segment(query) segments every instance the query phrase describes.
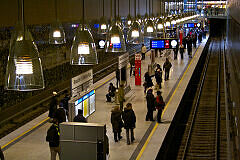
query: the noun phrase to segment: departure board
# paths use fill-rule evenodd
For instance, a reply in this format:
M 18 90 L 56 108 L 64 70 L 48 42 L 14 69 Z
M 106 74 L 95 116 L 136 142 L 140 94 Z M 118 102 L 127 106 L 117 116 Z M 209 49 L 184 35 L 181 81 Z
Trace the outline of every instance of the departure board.
M 173 49 L 177 47 L 178 43 L 178 39 L 171 39 L 173 38 L 168 39 L 164 38 L 166 39 L 154 39 L 150 40 L 150 48 L 153 49 Z

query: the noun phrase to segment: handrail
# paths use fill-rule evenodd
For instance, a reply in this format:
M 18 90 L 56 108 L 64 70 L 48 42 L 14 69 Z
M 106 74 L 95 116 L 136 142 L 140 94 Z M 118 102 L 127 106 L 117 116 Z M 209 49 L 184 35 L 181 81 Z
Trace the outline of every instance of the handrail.
M 195 105 L 193 117 L 193 121 L 191 122 L 190 127 L 187 138 L 184 148 L 183 153 L 183 157 L 180 159 L 185 160 L 186 158 L 186 152 L 188 148 L 189 144 L 189 142 L 191 134 L 193 127 L 194 121 L 196 116 L 197 110 L 199 103 L 201 95 L 204 82 L 205 79 L 208 66 L 211 54 L 209 54 L 208 53 L 206 64 L 205 62 L 204 71 L 203 78 L 201 82 L 199 90 L 197 99 Z M 212 52 L 212 47 L 211 46 L 210 50 L 211 48 L 210 53 Z M 213 45 L 212 43 L 211 45 Z

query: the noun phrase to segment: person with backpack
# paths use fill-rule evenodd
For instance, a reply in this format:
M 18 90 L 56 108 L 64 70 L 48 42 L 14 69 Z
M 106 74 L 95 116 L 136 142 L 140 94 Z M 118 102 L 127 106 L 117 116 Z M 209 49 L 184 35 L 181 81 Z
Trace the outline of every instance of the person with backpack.
M 55 117 L 52 122 L 53 122 L 53 123 L 50 128 L 49 128 L 47 132 L 46 141 L 49 142 L 50 151 L 51 155 L 51 160 L 56 160 L 57 153 L 60 158 L 60 143 L 59 145 L 60 137 L 59 124 L 57 119 Z
M 165 81 L 169 80 L 169 75 L 170 69 L 172 66 L 172 65 L 168 59 L 167 57 L 166 60 L 163 66 L 163 70 L 165 70 Z
M 151 89 L 150 88 L 147 92 L 146 101 L 147 99 L 147 112 L 146 119 L 144 120 L 148 121 L 151 120 L 149 121 L 154 121 L 153 118 L 153 111 L 155 110 L 155 106 L 154 105 L 155 99 L 153 93 L 152 94 L 153 90 Z
M 157 116 L 157 121 L 158 123 L 162 123 L 161 120 L 161 118 L 162 112 L 165 106 L 165 102 L 163 101 L 163 97 L 161 96 L 161 92 L 159 91 L 157 91 L 157 96 L 155 102 L 155 107 L 158 111 Z
M 134 112 L 132 108 L 132 104 L 130 103 L 129 102 L 126 106 L 126 108 L 124 108 L 124 113 L 123 111 L 122 116 L 124 123 L 124 127 L 126 131 L 127 143 L 127 145 L 130 145 L 129 133 L 129 129 L 131 133 L 131 140 L 132 144 L 134 140 L 135 140 L 134 135 L 134 128 L 136 127 L 135 122 L 136 124 L 136 117 Z

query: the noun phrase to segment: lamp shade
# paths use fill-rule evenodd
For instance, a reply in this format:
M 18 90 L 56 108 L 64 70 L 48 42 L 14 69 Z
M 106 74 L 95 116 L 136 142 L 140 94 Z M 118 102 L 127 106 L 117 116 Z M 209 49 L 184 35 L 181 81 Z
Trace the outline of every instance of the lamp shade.
M 105 46 L 106 52 L 126 52 L 126 48 L 124 36 L 122 31 L 120 27 L 117 23 L 116 23 L 111 26 L 107 35 L 107 38 Z
M 21 27 L 17 27 L 13 34 L 11 38 L 10 45 L 7 67 L 6 71 L 5 84 L 5 89 L 9 90 L 24 91 L 31 91 L 35 90 L 44 89 L 45 85 L 44 86 L 44 81 L 42 68 L 41 61 L 37 47 L 33 41 L 33 39 L 30 32 L 25 28 Z
M 134 21 L 131 26 L 128 32 L 127 37 L 127 43 L 132 44 L 139 44 L 143 43 L 143 36 L 141 30 L 140 24 L 136 21 Z
M 62 44 L 66 43 L 65 34 L 64 30 L 61 23 L 55 23 L 57 24 L 53 24 L 50 28 L 49 37 L 49 43 L 52 44 Z
M 132 23 L 132 19 L 131 15 L 128 15 L 126 19 L 126 21 L 125 28 L 129 28 L 130 27 Z
M 144 37 L 148 38 L 152 38 L 156 37 L 156 29 L 155 28 L 152 20 L 148 19 L 144 27 Z
M 106 17 L 102 17 L 101 16 L 98 30 L 98 34 L 106 34 L 108 30 L 108 27 L 107 22 L 105 18 Z
M 71 49 L 70 60 L 70 64 L 73 65 L 93 65 L 98 64 L 98 62 L 96 48 L 93 37 L 89 30 L 89 29 L 84 26 L 80 25 L 73 40 L 73 43 Z
M 156 28 L 157 32 L 163 32 L 164 28 L 164 22 L 162 18 L 159 18 L 156 24 Z
M 171 18 L 169 17 L 167 17 L 165 21 L 165 27 L 170 27 L 171 25 Z

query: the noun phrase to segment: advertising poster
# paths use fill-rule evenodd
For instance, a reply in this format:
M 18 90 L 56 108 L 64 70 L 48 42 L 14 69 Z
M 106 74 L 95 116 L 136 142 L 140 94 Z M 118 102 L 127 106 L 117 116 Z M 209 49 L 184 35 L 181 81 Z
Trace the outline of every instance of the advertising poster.
M 95 90 L 94 90 L 89 93 L 90 98 L 89 96 L 90 106 L 89 111 L 91 115 L 94 111 L 95 113 Z
M 88 98 L 88 94 L 84 96 L 83 99 L 83 115 L 85 118 L 89 116 L 88 107 L 89 101 L 88 103 L 89 99 Z

